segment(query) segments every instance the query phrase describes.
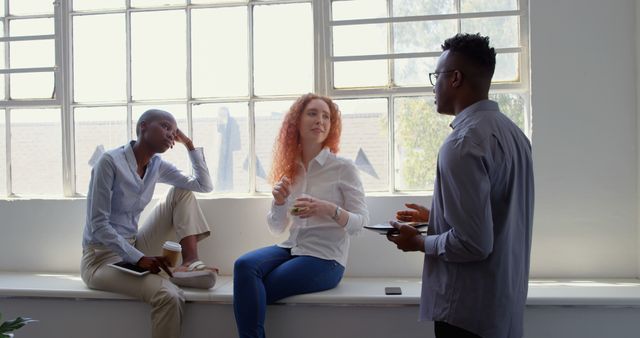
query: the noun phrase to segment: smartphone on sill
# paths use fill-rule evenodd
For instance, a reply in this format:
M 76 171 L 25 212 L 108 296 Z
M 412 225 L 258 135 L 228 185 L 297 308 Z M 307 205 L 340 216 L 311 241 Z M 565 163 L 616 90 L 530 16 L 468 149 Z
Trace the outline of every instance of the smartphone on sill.
M 402 293 L 402 291 L 400 287 L 385 287 L 385 295 L 401 295 Z

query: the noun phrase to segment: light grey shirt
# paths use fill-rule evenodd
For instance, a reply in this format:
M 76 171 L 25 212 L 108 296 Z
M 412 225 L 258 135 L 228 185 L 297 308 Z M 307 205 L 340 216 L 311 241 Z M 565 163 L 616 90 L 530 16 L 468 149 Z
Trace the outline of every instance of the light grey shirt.
M 137 173 L 137 164 L 132 147 L 135 141 L 130 143 L 104 153 L 92 170 L 90 183 L 87 199 L 87 215 L 83 237 L 83 248 L 92 245 L 103 245 L 119 255 L 127 262 L 135 263 L 145 255 L 129 243 L 129 239 L 135 239 L 138 231 L 138 222 L 140 214 L 152 198 L 155 186 L 157 182 L 165 183 L 176 187 L 198 192 L 209 192 L 213 190 L 210 176 L 201 147 L 188 152 L 193 167 L 194 175 L 190 176 L 186 175 L 172 164 L 164 160 L 158 155 L 154 155 L 148 164 L 143 179 Z
M 272 208 L 267 218 L 270 230 L 273 234 L 280 234 L 289 226 L 289 238 L 278 246 L 290 248 L 292 255 L 306 255 L 329 260 L 334 260 L 343 266 L 346 265 L 351 236 L 361 231 L 368 222 L 369 216 L 362 184 L 356 166 L 349 160 L 338 157 L 330 152 L 328 148 L 324 148 L 308 165 L 308 171 L 299 161 L 299 173 L 290 190 L 290 194 L 285 204 L 279 206 L 272 203 Z M 331 202 L 341 207 L 349 216 L 347 224 L 343 227 L 337 223 L 330 216 L 314 216 L 304 219 L 290 215 L 289 211 L 295 202 L 302 194 Z
M 425 241 L 425 255 L 421 304 L 421 319 L 446 322 L 487 338 L 518 338 L 523 336 L 523 314 L 527 296 L 534 200 L 534 184 L 530 142 L 520 129 L 500 111 L 497 102 L 487 100 L 475 103 L 458 114 L 450 125 L 454 129 L 440 148 L 429 229 Z

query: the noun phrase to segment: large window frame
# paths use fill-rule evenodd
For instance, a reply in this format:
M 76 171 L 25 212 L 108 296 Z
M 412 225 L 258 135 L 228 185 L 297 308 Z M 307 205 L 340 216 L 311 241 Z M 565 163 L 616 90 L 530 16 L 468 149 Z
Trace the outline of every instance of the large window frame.
M 56 108 L 61 110 L 63 193 L 64 197 L 81 197 L 76 186 L 74 113 L 75 108 L 106 107 L 112 106 L 127 107 L 127 135 L 133 135 L 132 117 L 134 106 L 175 103 L 185 104 L 187 108 L 188 134 L 193 136 L 192 107 L 198 104 L 248 102 L 249 108 L 249 195 L 264 195 L 257 191 L 256 169 L 255 103 L 260 102 L 294 100 L 298 95 L 257 96 L 254 90 L 253 10 L 256 6 L 301 3 L 307 3 L 312 6 L 314 41 L 314 92 L 337 99 L 385 98 L 388 102 L 389 160 L 389 177 L 387 193 L 398 193 L 395 187 L 394 138 L 394 98 L 432 95 L 432 86 L 408 87 L 389 86 L 382 88 L 334 89 L 333 66 L 335 62 L 366 60 L 387 60 L 390 64 L 399 59 L 421 57 L 438 57 L 440 53 L 435 52 L 417 53 L 394 53 L 379 55 L 334 56 L 332 48 L 332 28 L 338 26 L 361 24 L 391 24 L 399 22 L 490 17 L 509 15 L 519 17 L 521 47 L 497 50 L 498 53 L 520 53 L 520 77 L 517 82 L 492 84 L 492 93 L 521 93 L 525 99 L 525 132 L 530 135 L 531 129 L 529 77 L 528 0 L 518 0 L 518 9 L 506 12 L 460 13 L 455 14 L 397 17 L 393 17 L 390 8 L 393 0 L 387 0 L 387 17 L 344 20 L 331 20 L 332 0 L 285 0 L 261 1 L 253 0 L 244 2 L 212 4 L 193 4 L 189 1 L 183 5 L 137 8 L 131 8 L 131 0 L 124 0 L 125 5 L 123 9 L 92 11 L 73 11 L 73 0 L 56 0 L 54 4 L 54 14 L 28 16 L 33 18 L 53 17 L 55 21 L 55 35 L 23 37 L 22 39 L 55 39 L 55 67 L 44 69 L 10 69 L 0 70 L 0 74 L 24 72 L 54 71 L 55 79 L 55 98 L 48 100 L 0 100 L 0 108 L 5 109 L 7 178 L 6 183 L 8 198 L 19 197 L 12 192 L 11 171 L 11 148 L 10 125 L 12 108 Z M 191 14 L 195 8 L 247 7 L 248 59 L 248 96 L 204 99 L 194 99 L 192 95 Z M 132 96 L 131 41 L 131 14 L 138 12 L 165 11 L 168 10 L 184 10 L 186 14 L 187 33 L 186 38 L 187 51 L 186 60 L 186 100 L 134 100 Z M 73 17 L 124 12 L 126 24 L 126 101 L 91 103 L 74 103 L 73 82 Z M 0 38 L 2 42 L 15 41 L 5 28 L 4 37 Z M 5 78 L 5 96 L 9 97 L 9 83 Z M 389 67 L 389 77 L 393 79 L 393 67 Z M 5 59 L 8 63 L 9 50 L 5 50 Z M 460 0 L 456 0 L 456 4 L 460 9 Z M 12 17 L 4 17 L 5 23 Z M 9 13 L 7 4 L 4 12 Z

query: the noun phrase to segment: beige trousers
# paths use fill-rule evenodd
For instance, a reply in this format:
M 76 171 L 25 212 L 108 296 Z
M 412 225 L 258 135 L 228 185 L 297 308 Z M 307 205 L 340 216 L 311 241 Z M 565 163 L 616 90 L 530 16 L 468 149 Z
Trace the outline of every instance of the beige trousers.
M 182 317 L 185 300 L 181 289 L 169 281 L 166 276 L 158 274 L 150 274 L 140 277 L 129 274 L 107 266 L 107 264 L 123 260 L 119 256 L 103 246 L 95 246 L 84 249 L 81 264 L 81 277 L 89 288 L 109 291 L 123 294 L 140 299 L 151 305 L 152 338 L 180 338 Z M 171 188 L 164 200 L 159 202 L 148 218 L 140 228 L 136 239 L 132 241 L 136 248 L 148 256 L 161 256 L 163 242 L 167 240 L 180 240 L 186 236 L 197 235 L 198 241 L 208 237 L 210 233 L 209 227 L 193 193 L 183 189 Z

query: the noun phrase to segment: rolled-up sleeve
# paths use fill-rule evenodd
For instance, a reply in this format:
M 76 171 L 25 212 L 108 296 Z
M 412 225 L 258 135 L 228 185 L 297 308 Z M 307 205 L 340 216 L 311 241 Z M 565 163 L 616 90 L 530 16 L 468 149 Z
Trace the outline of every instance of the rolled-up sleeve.
M 343 169 L 341 172 L 339 185 L 344 201 L 342 208 L 349 213 L 349 218 L 345 227 L 346 230 L 351 236 L 361 231 L 365 225 L 367 225 L 369 221 L 369 214 L 365 199 L 364 189 L 357 169 L 353 163 L 349 162 Z
M 159 175 L 159 181 L 180 188 L 192 191 L 205 193 L 213 191 L 213 186 L 209 171 L 204 156 L 203 149 L 200 147 L 188 152 L 192 164 L 194 175 L 190 176 L 185 174 L 171 163 L 166 161 L 162 160 L 160 164 Z
M 88 229 L 91 233 L 93 238 L 107 247 L 116 253 L 126 261 L 132 263 L 136 263 L 144 254 L 138 250 L 117 232 L 110 223 L 112 190 L 115 174 L 115 167 L 111 156 L 104 154 L 92 170 L 91 189 L 87 197 L 88 209 Z
M 290 219 L 288 211 L 288 204 L 286 203 L 282 205 L 276 205 L 272 199 L 272 203 L 270 211 L 267 216 L 267 221 L 269 228 L 270 232 L 275 235 L 278 235 L 284 232 L 290 223 Z

